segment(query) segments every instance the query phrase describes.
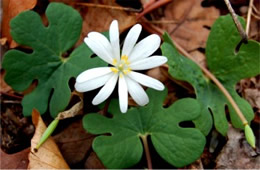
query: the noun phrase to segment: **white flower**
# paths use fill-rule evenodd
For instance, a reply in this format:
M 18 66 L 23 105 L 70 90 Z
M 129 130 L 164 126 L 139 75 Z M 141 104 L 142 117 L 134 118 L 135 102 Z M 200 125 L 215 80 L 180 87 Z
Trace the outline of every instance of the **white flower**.
M 133 71 L 134 70 L 144 70 L 157 67 L 167 62 L 167 58 L 163 56 L 154 56 L 148 57 L 152 54 L 160 47 L 160 36 L 153 34 L 145 38 L 136 44 L 142 28 L 140 24 L 133 26 L 127 35 L 124 43 L 121 55 L 120 56 L 119 33 L 118 23 L 115 19 L 110 25 L 109 34 L 110 42 L 103 34 L 96 32 L 90 32 L 84 41 L 93 52 L 103 60 L 111 65 L 110 67 L 103 67 L 90 69 L 81 73 L 76 79 L 75 89 L 80 92 L 86 92 L 103 86 L 92 102 L 93 105 L 97 105 L 103 102 L 110 96 L 114 89 L 118 80 L 119 84 L 118 89 L 120 109 L 122 113 L 126 113 L 128 106 L 128 91 L 136 103 L 141 106 L 146 105 L 149 101 L 147 94 L 141 86 L 142 85 L 158 90 L 164 90 L 164 85 L 159 81 L 146 75 Z

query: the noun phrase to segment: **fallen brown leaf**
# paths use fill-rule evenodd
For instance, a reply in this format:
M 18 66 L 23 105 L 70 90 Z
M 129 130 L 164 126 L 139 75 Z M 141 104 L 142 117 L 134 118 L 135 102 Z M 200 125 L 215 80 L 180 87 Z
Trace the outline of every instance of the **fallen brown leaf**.
M 1 34 L 2 38 L 6 37 L 8 42 L 9 42 L 9 46 L 10 48 L 14 48 L 18 45 L 17 44 L 14 40 L 13 41 L 10 33 L 10 28 L 9 23 L 11 20 L 13 18 L 21 12 L 27 10 L 34 8 L 37 2 L 37 0 L 3 0 L 2 2 L 3 14 L 3 18 L 1 24 Z
M 243 132 L 242 132 L 237 129 L 235 129 L 231 126 L 230 125 L 229 130 L 227 135 L 228 137 L 228 141 L 226 145 L 224 147 L 221 152 L 218 156 L 216 160 L 216 169 L 260 169 L 260 163 L 259 165 L 260 160 L 260 156 L 255 157 L 257 155 L 254 150 L 250 147 L 245 138 Z
M 0 76 L 0 92 L 3 93 L 7 93 L 11 91 L 12 91 L 12 89 L 9 85 L 8 86 L 4 80 L 4 71 L 1 71 Z
M 201 48 L 205 48 L 207 39 L 209 34 L 210 30 L 205 27 L 210 27 L 219 16 L 220 14 L 219 10 L 214 7 L 204 8 L 201 5 L 202 0 L 175 0 L 168 5 L 164 11 L 165 17 L 162 18 L 162 20 L 174 20 L 179 22 L 176 24 L 162 24 L 162 28 L 168 32 L 169 32 L 172 37 L 174 37 L 175 41 L 178 43 L 188 51 L 191 51 L 201 47 Z
M 31 151 L 29 155 L 29 162 L 28 169 L 34 169 L 38 168 L 45 169 L 69 169 L 69 167 L 65 161 L 57 146 L 51 136 L 46 141 L 46 142 L 41 145 L 37 152 L 34 149 L 40 140 L 40 139 L 42 135 L 46 129 L 46 127 L 38 111 L 34 109 L 32 113 L 32 119 L 33 123 L 35 126 L 35 133 L 31 141 Z
M 119 31 L 122 32 L 136 23 L 136 15 L 132 12 L 128 12 L 121 10 L 109 9 L 103 8 L 89 7 L 77 6 L 81 8 L 80 12 L 83 18 L 83 27 L 80 40 L 78 41 L 82 42 L 89 32 L 94 31 L 101 32 L 108 31 L 111 23 L 114 19 L 118 20 L 119 24 Z M 113 6 L 119 6 L 114 1 L 108 0 L 93 0 L 88 2 L 92 3 Z
M 116 2 L 115 4 L 114 0 L 90 0 L 86 2 L 89 4 L 106 5 L 108 8 L 104 8 L 91 6 L 83 5 L 85 4 L 78 0 L 73 1 L 69 0 L 48 0 L 51 2 L 62 2 L 72 6 L 77 10 L 79 11 L 83 19 L 83 26 L 80 38 L 77 44 L 75 45 L 77 46 L 83 42 L 84 37 L 86 37 L 88 33 L 92 31 L 103 32 L 108 31 L 112 20 L 118 20 L 119 24 L 119 31 L 122 32 L 136 23 L 136 16 L 134 12 L 128 12 L 123 10 L 113 9 L 109 9 L 109 5 L 110 6 L 116 7 L 120 7 Z
M 28 164 L 28 155 L 30 151 L 30 148 L 27 148 L 17 153 L 11 154 L 7 154 L 5 153 L 1 150 L 0 152 L 1 164 L 0 168 L 3 169 L 26 169 Z
M 95 152 L 91 152 L 89 157 L 87 159 L 85 163 L 85 168 L 88 169 L 105 169 L 105 167 L 102 163 L 97 156 Z
M 93 138 L 94 140 L 94 135 L 90 134 L 87 133 L 84 129 L 82 125 L 82 121 L 81 119 L 72 123 L 65 129 L 60 133 L 53 137 L 55 141 L 59 147 L 62 154 L 69 165 L 77 164 L 85 159 L 87 154 L 91 148 Z

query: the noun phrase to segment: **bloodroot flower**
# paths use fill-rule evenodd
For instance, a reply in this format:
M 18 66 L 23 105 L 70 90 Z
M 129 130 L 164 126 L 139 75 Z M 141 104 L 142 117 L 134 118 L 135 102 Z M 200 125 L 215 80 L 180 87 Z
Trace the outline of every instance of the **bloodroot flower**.
M 79 92 L 84 92 L 99 88 L 99 87 L 103 86 L 92 102 L 93 105 L 98 105 L 107 99 L 113 91 L 116 85 L 117 81 L 119 82 L 118 89 L 120 109 L 122 113 L 126 113 L 128 106 L 128 92 L 136 103 L 141 106 L 146 105 L 150 100 L 141 85 L 143 85 L 160 91 L 164 89 L 164 85 L 159 81 L 146 75 L 134 71 L 137 70 L 145 70 L 157 67 L 167 62 L 167 58 L 163 56 L 149 56 L 152 54 L 160 47 L 160 36 L 153 34 L 145 38 L 136 44 L 142 28 L 140 24 L 133 26 L 127 35 L 123 47 L 122 52 L 120 55 L 119 34 L 118 22 L 115 20 L 110 24 L 109 35 L 109 41 L 103 34 L 96 32 L 90 32 L 84 41 L 92 51 L 104 61 L 112 66 L 95 68 L 87 70 L 81 73 L 76 79 L 75 89 Z

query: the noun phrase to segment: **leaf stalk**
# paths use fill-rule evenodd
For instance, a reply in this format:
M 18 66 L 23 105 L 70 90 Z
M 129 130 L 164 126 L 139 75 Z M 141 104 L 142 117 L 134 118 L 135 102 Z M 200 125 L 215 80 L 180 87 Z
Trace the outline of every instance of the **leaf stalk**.
M 150 153 L 148 144 L 147 137 L 149 135 L 143 135 L 145 136 L 141 136 L 142 141 L 143 143 L 146 156 L 146 157 L 148 168 L 149 169 L 151 170 L 152 169 L 152 165 Z

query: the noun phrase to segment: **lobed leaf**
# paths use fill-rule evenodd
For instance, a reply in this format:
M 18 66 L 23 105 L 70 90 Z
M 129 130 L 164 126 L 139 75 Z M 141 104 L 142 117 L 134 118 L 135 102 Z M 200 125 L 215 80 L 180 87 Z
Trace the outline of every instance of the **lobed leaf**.
M 70 78 L 75 77 L 81 72 L 87 69 L 105 65 L 102 61 L 97 58 L 91 58 L 92 53 L 90 49 L 84 44 L 75 49 L 67 58 L 63 57 L 67 52 L 77 41 L 81 33 L 82 21 L 80 14 L 71 7 L 60 3 L 50 3 L 46 11 L 46 15 L 49 22 L 47 27 L 44 26 L 39 15 L 33 11 L 28 11 L 21 13 L 11 21 L 11 33 L 14 40 L 22 45 L 28 46 L 33 49 L 33 53 L 27 53 L 17 50 L 9 50 L 4 56 L 3 67 L 6 71 L 5 81 L 16 91 L 23 91 L 27 89 L 34 80 L 38 80 L 37 87 L 29 94 L 24 97 L 22 102 L 23 108 L 23 113 L 26 117 L 30 115 L 34 107 L 42 114 L 46 112 L 48 107 L 51 114 L 54 118 L 59 112 L 63 111 L 68 104 L 70 99 L 71 91 L 68 84 Z
M 108 133 L 112 136 L 107 136 L 103 135 L 96 137 L 93 143 L 93 149 L 106 167 L 111 168 L 126 168 L 132 166 L 141 160 L 143 152 L 143 148 L 140 137 L 150 135 L 152 143 L 161 157 L 171 164 L 177 167 L 182 167 L 196 160 L 202 153 L 205 143 L 205 137 L 198 129 L 192 128 L 182 128 L 179 124 L 184 121 L 190 121 L 198 117 L 200 113 L 200 106 L 196 100 L 188 98 L 180 100 L 175 103 L 168 108 L 163 108 L 162 104 L 164 99 L 167 94 L 167 90 L 160 92 L 150 89 L 147 92 L 151 100 L 147 106 L 136 108 L 130 108 L 126 114 L 119 113 L 118 101 L 110 104 L 109 112 L 113 113 L 113 118 L 109 118 L 96 114 L 89 114 L 84 117 L 83 122 L 84 128 L 89 132 L 95 134 L 104 134 Z
M 254 115 L 253 111 L 249 103 L 238 95 L 235 90 L 235 84 L 241 79 L 255 76 L 260 73 L 260 69 L 259 60 L 259 43 L 249 40 L 248 44 L 243 44 L 237 54 L 235 51 L 236 45 L 240 42 L 240 37 L 233 22 L 231 17 L 228 15 L 219 17 L 213 25 L 207 42 L 206 53 L 207 62 L 210 69 L 226 88 L 234 99 L 249 122 L 253 119 Z M 203 74 L 199 67 L 192 61 L 179 54 L 173 44 L 168 34 L 164 34 L 164 42 L 161 48 L 164 56 L 168 57 L 169 71 L 170 75 L 177 79 L 189 82 L 194 87 L 198 102 L 200 103 L 202 109 L 200 117 L 194 121 L 195 125 L 206 135 L 208 134 L 212 126 L 212 121 L 211 112 L 213 116 L 215 127 L 222 135 L 226 135 L 228 128 L 228 123 L 225 111 L 225 106 L 228 106 L 232 125 L 238 128 L 243 128 L 242 122 L 236 114 L 229 102 L 226 99 L 220 90 L 210 81 Z M 245 25 L 243 20 L 239 18 L 243 25 Z

